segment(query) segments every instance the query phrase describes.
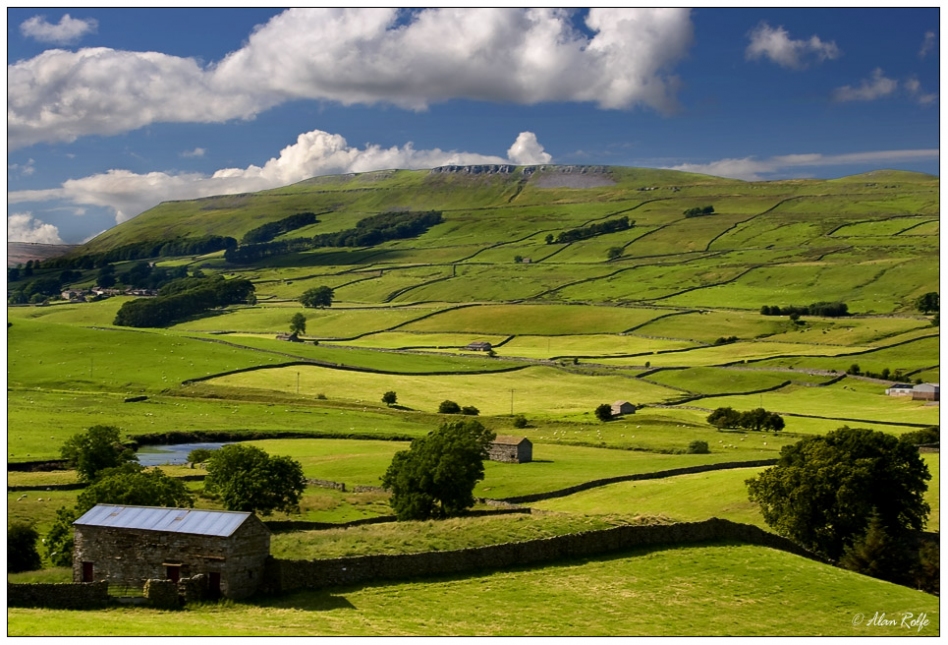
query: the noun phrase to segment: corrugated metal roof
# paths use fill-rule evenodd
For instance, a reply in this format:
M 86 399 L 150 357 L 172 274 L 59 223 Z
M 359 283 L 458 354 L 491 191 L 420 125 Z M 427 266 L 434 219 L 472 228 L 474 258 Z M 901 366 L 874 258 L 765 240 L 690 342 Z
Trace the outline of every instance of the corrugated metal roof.
M 73 524 L 115 528 L 122 528 L 193 534 L 221 537 L 231 536 L 252 514 L 248 512 L 220 511 L 197 509 L 112 505 L 98 504 L 77 520 Z

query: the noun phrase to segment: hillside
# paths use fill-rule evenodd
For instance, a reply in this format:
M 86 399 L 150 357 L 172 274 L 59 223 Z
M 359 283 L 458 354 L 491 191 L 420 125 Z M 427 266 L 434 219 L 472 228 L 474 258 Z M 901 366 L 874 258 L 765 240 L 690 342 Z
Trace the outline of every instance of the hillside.
M 33 260 L 43 260 L 64 255 L 77 248 L 80 245 L 60 245 L 40 244 L 21 242 L 7 242 L 7 267 L 14 267 L 18 264 Z

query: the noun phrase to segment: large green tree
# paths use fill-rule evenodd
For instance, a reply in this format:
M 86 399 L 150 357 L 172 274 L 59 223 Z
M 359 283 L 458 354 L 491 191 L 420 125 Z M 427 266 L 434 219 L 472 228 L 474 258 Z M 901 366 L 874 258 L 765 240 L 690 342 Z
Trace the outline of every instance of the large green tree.
M 392 492 L 390 503 L 399 520 L 414 520 L 439 519 L 458 514 L 474 504 L 473 490 L 477 482 L 484 478 L 483 462 L 488 456 L 488 449 L 496 435 L 474 419 L 444 423 L 436 430 L 412 441 L 410 449 L 396 453 L 382 480 L 383 487 Z
M 929 313 L 938 312 L 940 308 L 939 293 L 935 292 L 929 292 L 919 297 L 915 302 L 915 305 L 918 310 L 923 313 Z
M 843 427 L 824 436 L 809 437 L 783 448 L 777 464 L 747 481 L 751 501 L 759 503 L 765 522 L 776 531 L 812 551 L 836 562 L 845 550 L 867 533 L 871 516 L 875 513 L 888 536 L 895 538 L 908 531 L 922 531 L 930 509 L 923 496 L 931 476 L 916 447 L 888 434 L 872 430 Z
M 321 286 L 316 288 L 310 289 L 303 293 L 299 301 L 304 307 L 315 308 L 327 308 L 331 306 L 334 295 L 333 289 L 327 286 Z
M 297 313 L 291 318 L 290 325 L 290 330 L 292 333 L 305 334 L 306 330 L 306 317 L 301 313 Z
M 234 511 L 257 512 L 265 516 L 271 515 L 274 510 L 287 513 L 299 512 L 299 501 L 306 485 L 301 464 L 287 456 L 270 456 L 260 448 L 232 443 L 215 451 L 206 463 L 207 475 L 205 482 L 205 491 L 219 496 L 226 509 Z
M 8 524 L 8 572 L 12 573 L 37 570 L 42 568 L 41 558 L 37 550 L 37 542 L 40 536 L 33 525 L 15 521 Z
M 123 445 L 120 440 L 120 431 L 117 427 L 111 426 L 98 425 L 90 428 L 83 434 L 77 434 L 68 439 L 61 448 L 61 455 L 71 467 L 76 469 L 80 480 L 88 482 L 94 479 L 99 471 L 119 466 L 125 463 L 135 461 L 136 457 L 133 450 Z

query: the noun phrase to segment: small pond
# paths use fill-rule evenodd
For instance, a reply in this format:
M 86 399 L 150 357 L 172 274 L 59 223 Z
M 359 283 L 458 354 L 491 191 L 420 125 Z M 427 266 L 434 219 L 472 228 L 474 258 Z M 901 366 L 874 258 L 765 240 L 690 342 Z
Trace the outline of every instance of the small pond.
M 205 449 L 214 450 L 229 444 L 220 442 L 206 442 L 204 443 L 188 443 L 165 445 L 158 445 L 140 446 L 136 454 L 139 463 L 146 467 L 162 465 L 183 465 L 187 463 L 187 456 L 194 449 Z

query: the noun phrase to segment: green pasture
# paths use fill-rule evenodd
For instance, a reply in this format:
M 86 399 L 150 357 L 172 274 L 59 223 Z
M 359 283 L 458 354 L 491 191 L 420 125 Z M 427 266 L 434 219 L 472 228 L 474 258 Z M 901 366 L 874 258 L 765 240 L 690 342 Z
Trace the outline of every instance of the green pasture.
M 716 544 L 695 546 L 641 548 L 620 554 L 557 563 L 546 567 L 519 568 L 499 572 L 294 593 L 275 598 L 231 603 L 190 605 L 170 619 L 168 612 L 134 607 L 89 611 L 8 608 L 8 636 L 232 636 L 369 635 L 373 636 L 438 635 L 575 635 L 801 636 L 806 635 L 868 636 L 938 635 L 939 598 L 773 549 L 749 545 Z M 863 624 L 878 612 L 900 621 L 903 616 L 925 614 L 930 623 L 920 629 Z M 673 618 L 656 615 L 655 607 L 674 607 Z
M 746 213 L 716 213 L 709 216 L 680 219 L 661 228 L 649 235 L 639 238 L 626 248 L 625 254 L 632 257 L 667 255 L 705 251 L 711 241 L 732 226 L 752 216 Z
M 268 369 L 213 378 L 210 383 L 226 387 L 238 387 L 293 392 L 299 383 L 299 392 L 310 397 L 323 392 L 328 398 L 375 404 L 386 390 L 396 390 L 399 404 L 411 409 L 433 412 L 443 400 L 453 400 L 464 406 L 474 405 L 485 415 L 509 414 L 511 409 L 511 390 L 515 393 L 514 413 L 536 413 L 552 414 L 591 411 L 600 403 L 623 399 L 640 402 L 659 401 L 674 395 L 674 391 L 621 375 L 589 376 L 572 373 L 558 368 L 541 366 L 527 367 L 518 371 L 492 374 L 454 374 L 431 377 L 401 374 L 389 375 L 334 370 L 315 366 L 296 366 L 288 368 Z
M 669 312 L 655 308 L 643 308 L 565 305 L 518 305 L 489 304 L 452 309 L 406 325 L 400 329 L 408 331 L 472 333 L 510 335 L 518 334 L 535 335 L 558 335 L 618 333 L 639 326 Z
M 909 228 L 913 228 L 925 223 L 933 223 L 932 217 L 897 217 L 888 219 L 860 222 L 843 226 L 831 233 L 835 237 L 881 237 L 897 235 Z
M 920 224 L 909 229 L 908 228 L 900 232 L 899 235 L 903 236 L 922 237 L 938 237 L 940 233 L 940 221 L 932 221 L 926 223 Z
M 611 265 L 615 269 L 607 274 L 559 287 L 549 296 L 566 300 L 599 302 L 606 301 L 630 302 L 635 301 L 660 301 L 664 307 L 666 298 L 687 289 L 717 284 L 734 278 L 743 271 L 742 267 L 724 266 L 701 256 L 692 262 L 682 261 L 623 267 L 626 262 L 617 262 Z
M 424 434 L 437 427 L 439 421 L 381 410 L 381 391 L 369 410 L 333 407 L 339 401 L 287 398 L 276 392 L 262 400 L 242 400 L 237 396 L 247 392 L 215 392 L 192 385 L 182 393 L 211 394 L 217 398 L 189 398 L 182 396 L 149 396 L 149 400 L 133 403 L 123 403 L 123 395 L 93 392 L 12 390 L 7 392 L 7 459 L 12 462 L 59 458 L 61 445 L 69 438 L 94 425 L 115 425 L 127 436 L 172 431 L 226 431 L 240 433 L 263 431 L 282 432 L 313 432 L 343 435 L 379 434 L 413 436 Z
M 795 384 L 808 385 L 821 385 L 831 380 L 834 376 L 826 375 L 811 375 L 803 372 L 785 371 L 768 371 L 733 368 L 700 367 L 677 370 L 665 370 L 646 376 L 649 381 L 699 394 L 717 394 L 747 392 L 777 387 L 789 381 Z
M 399 302 L 415 302 L 425 300 L 435 300 L 435 298 L 395 298 L 396 294 L 401 293 L 407 289 L 413 289 L 431 281 L 449 278 L 452 274 L 451 266 L 432 266 L 385 270 L 380 276 L 354 282 L 335 290 L 334 297 L 341 302 L 374 303 L 388 302 L 393 299 Z
M 811 366 L 809 356 L 829 356 L 846 355 L 871 349 L 870 347 L 852 347 L 795 343 L 781 343 L 764 340 L 760 341 L 737 342 L 709 347 L 700 347 L 683 351 L 660 353 L 640 357 L 595 359 L 596 363 L 614 366 L 640 366 L 648 359 L 652 367 L 669 367 L 712 366 L 754 361 L 783 356 L 805 356 L 799 360 L 806 366 Z
M 394 349 L 409 348 L 450 348 L 454 349 L 463 348 L 475 341 L 486 341 L 495 345 L 505 340 L 509 336 L 497 335 L 483 335 L 471 332 L 462 334 L 413 332 L 393 331 L 395 332 L 382 332 L 366 335 L 354 340 L 346 341 L 345 345 L 355 347 Z
M 757 394 L 709 398 L 700 400 L 700 406 L 711 409 L 726 406 L 741 410 L 763 407 L 772 412 L 808 415 L 838 419 L 849 419 L 935 425 L 939 424 L 939 406 L 926 405 L 926 401 L 913 401 L 908 397 L 893 397 L 884 395 L 885 385 L 847 378 L 828 387 L 812 387 L 788 386 L 779 390 Z M 860 427 L 859 421 L 847 421 L 846 425 Z
M 589 516 L 561 513 L 528 513 L 524 514 L 504 514 L 425 521 L 407 521 L 355 526 L 344 528 L 276 534 L 271 538 L 271 555 L 277 558 L 299 560 L 322 559 L 365 555 L 396 554 L 457 550 L 513 542 L 520 542 L 594 530 L 600 530 L 631 523 L 650 523 L 651 518 Z
M 600 277 L 611 272 L 613 267 L 604 265 L 572 265 L 544 262 L 518 265 L 485 265 L 465 264 L 457 265 L 456 273 L 451 278 L 427 284 L 418 283 L 418 287 L 394 296 L 391 301 L 397 303 L 438 301 L 443 302 L 472 302 L 495 301 L 501 302 L 535 298 L 544 293 L 578 279 Z
M 248 442 L 273 455 L 287 455 L 300 462 L 307 479 L 320 479 L 346 483 L 348 487 L 357 485 L 380 486 L 380 480 L 396 452 L 409 449 L 409 442 L 335 439 L 283 439 Z
M 744 340 L 770 336 L 784 332 L 792 326 L 787 318 L 763 316 L 757 312 L 737 311 L 704 310 L 699 312 L 686 310 L 679 315 L 673 315 L 655 320 L 635 330 L 638 335 L 684 339 L 710 344 L 719 338 L 734 336 Z
M 846 425 L 862 427 L 896 435 L 919 429 L 913 426 L 861 421 L 857 424 L 834 418 L 814 418 L 784 415 L 785 429 L 776 435 L 766 432 L 745 432 L 741 434 L 732 434 L 737 431 L 723 431 L 719 436 L 695 436 L 708 441 L 711 446 L 723 437 L 725 445 L 731 444 L 743 447 L 745 443 L 738 442 L 755 441 L 769 446 L 780 445 L 792 443 L 806 435 L 825 434 Z M 714 408 L 710 407 L 712 399 L 709 397 L 689 402 L 680 407 L 648 408 L 636 413 L 636 418 L 642 420 L 654 414 L 667 423 L 677 421 L 688 427 L 714 429 L 706 420 Z M 747 395 L 746 400 L 750 402 L 757 396 L 757 404 L 752 407 L 760 407 L 762 400 L 761 395 Z M 728 406 L 732 404 L 725 402 L 731 397 L 726 397 L 712 402 Z M 847 400 L 841 400 L 840 404 L 845 405 Z
M 92 328 L 30 320 L 20 320 L 7 330 L 8 362 L 8 386 L 17 388 L 74 389 L 135 393 L 155 392 L 174 387 L 184 380 L 230 370 L 281 362 L 279 358 L 220 344 L 194 340 L 163 331 L 147 331 L 118 328 Z
M 7 308 L 8 320 L 16 326 L 18 319 L 47 323 L 59 323 L 80 325 L 111 326 L 119 309 L 123 303 L 133 299 L 132 297 L 119 296 L 108 298 L 99 302 L 77 303 L 57 302 L 43 306 L 11 306 Z
M 788 330 L 768 337 L 768 341 L 846 345 L 865 345 L 886 342 L 895 342 L 901 334 L 914 330 L 927 330 L 930 334 L 931 330 L 930 322 L 922 318 L 896 317 L 859 317 L 833 318 L 818 318 L 806 316 L 801 319 L 807 324 L 801 325 L 790 325 Z
M 322 343 L 315 346 L 308 343 L 295 343 L 257 336 L 243 335 L 228 335 L 227 345 L 258 350 L 279 356 L 279 363 L 299 359 L 312 359 L 343 366 L 397 373 L 435 373 L 450 372 L 454 373 L 496 371 L 506 370 L 518 366 L 509 362 L 495 360 L 482 355 L 451 356 L 432 353 L 414 353 Z
M 685 475 L 670 478 L 624 482 L 579 492 L 569 496 L 531 503 L 531 507 L 547 511 L 596 515 L 658 515 L 678 521 L 699 521 L 716 517 L 753 525 L 769 530 L 764 522 L 757 504 L 749 501 L 745 480 L 757 475 L 764 468 L 743 468 L 737 469 Z
M 795 304 L 802 305 L 820 301 L 842 301 L 848 304 L 852 313 L 889 313 L 909 304 L 912 293 L 919 289 L 934 290 L 937 284 L 937 262 L 919 268 L 918 277 L 923 278 L 922 283 L 907 282 L 904 277 L 893 283 L 886 284 L 887 299 L 877 299 L 871 294 L 878 289 L 870 286 L 890 271 L 897 272 L 900 268 L 862 265 L 815 263 L 799 263 L 754 268 L 732 282 L 705 287 L 667 298 L 665 302 L 672 305 L 691 307 L 699 306 L 714 307 L 726 302 L 728 306 L 756 310 L 766 304 L 781 306 Z
M 584 356 L 602 356 L 651 353 L 655 351 L 693 347 L 693 342 L 681 340 L 669 340 L 644 336 L 621 334 L 593 334 L 588 335 L 553 336 L 518 335 L 500 347 L 494 348 L 498 355 L 523 357 L 537 359 L 549 359 L 555 357 Z
M 232 331 L 275 334 L 289 331 L 290 320 L 297 313 L 302 313 L 307 319 L 307 336 L 317 338 L 345 338 L 385 330 L 439 310 L 433 307 L 395 307 L 308 309 L 296 303 L 288 303 L 284 305 L 270 305 L 250 307 L 228 308 L 221 314 L 178 324 L 172 328 L 181 331 L 202 331 L 227 330 Z
M 856 363 L 862 371 L 880 372 L 887 367 L 892 372 L 898 369 L 907 372 L 938 366 L 939 360 L 939 340 L 936 329 L 930 329 L 927 336 L 918 338 L 899 345 L 890 345 L 900 338 L 887 339 L 886 345 L 878 349 L 834 357 L 828 356 L 821 357 L 811 355 L 817 353 L 812 351 L 786 352 L 785 356 L 755 362 L 753 367 L 790 367 L 796 369 L 808 368 L 812 369 L 833 370 L 843 373 Z M 916 332 L 910 332 L 906 336 L 915 336 Z M 920 330 L 918 334 L 927 333 Z

